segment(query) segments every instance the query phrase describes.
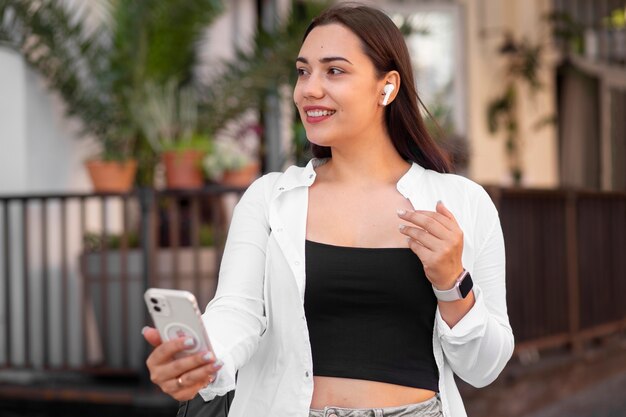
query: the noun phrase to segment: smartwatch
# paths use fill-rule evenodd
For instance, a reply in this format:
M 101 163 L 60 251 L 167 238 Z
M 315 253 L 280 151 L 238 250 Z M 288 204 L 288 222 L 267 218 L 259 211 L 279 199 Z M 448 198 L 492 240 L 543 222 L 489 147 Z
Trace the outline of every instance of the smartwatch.
M 465 299 L 473 287 L 473 282 L 469 271 L 464 269 L 463 271 L 457 279 L 454 286 L 451 289 L 442 291 L 437 289 L 434 285 L 432 287 L 435 295 L 438 300 L 447 302 Z

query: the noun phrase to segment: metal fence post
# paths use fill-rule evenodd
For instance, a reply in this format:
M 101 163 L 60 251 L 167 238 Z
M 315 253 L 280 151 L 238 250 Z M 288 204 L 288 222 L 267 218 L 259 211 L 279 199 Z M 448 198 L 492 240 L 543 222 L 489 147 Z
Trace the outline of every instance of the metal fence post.
M 138 192 L 141 213 L 140 224 L 140 235 L 142 258 L 142 288 L 144 292 L 148 287 L 149 289 L 150 281 L 152 249 L 154 238 L 152 235 L 152 222 L 151 220 L 152 208 L 154 201 L 154 190 L 150 188 L 140 188 Z
M 155 191 L 151 188 L 143 187 L 138 190 L 138 195 L 140 207 L 140 237 L 142 257 L 142 270 L 141 274 L 142 294 L 149 288 L 151 280 L 150 278 L 152 271 L 151 272 L 154 240 L 152 224 L 153 207 L 155 198 Z M 144 385 L 149 385 L 151 382 L 149 376 L 148 370 L 144 367 L 140 375 L 141 380 Z M 143 358 L 146 358 L 152 349 L 147 342 L 144 345 L 144 353 Z M 144 308 L 145 322 L 148 322 L 148 312 Z M 143 300 L 138 300 L 138 302 L 143 302 Z

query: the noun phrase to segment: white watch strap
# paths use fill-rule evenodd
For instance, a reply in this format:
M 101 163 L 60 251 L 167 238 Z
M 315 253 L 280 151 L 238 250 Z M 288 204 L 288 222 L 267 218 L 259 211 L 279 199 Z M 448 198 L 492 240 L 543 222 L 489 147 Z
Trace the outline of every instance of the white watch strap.
M 468 273 L 465 269 L 457 279 L 454 286 L 450 289 L 446 290 L 439 290 L 432 284 L 433 291 L 435 295 L 438 300 L 447 302 L 459 300 L 463 298 L 459 288 L 460 284 Z

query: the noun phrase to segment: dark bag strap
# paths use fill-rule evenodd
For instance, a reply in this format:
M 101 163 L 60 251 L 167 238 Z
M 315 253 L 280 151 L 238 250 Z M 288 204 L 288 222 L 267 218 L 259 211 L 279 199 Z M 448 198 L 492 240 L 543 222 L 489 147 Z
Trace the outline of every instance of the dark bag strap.
M 230 391 L 225 395 L 216 397 L 212 400 L 207 402 L 198 394 L 191 400 L 180 403 L 176 417 L 227 417 L 234 395 L 235 391 Z

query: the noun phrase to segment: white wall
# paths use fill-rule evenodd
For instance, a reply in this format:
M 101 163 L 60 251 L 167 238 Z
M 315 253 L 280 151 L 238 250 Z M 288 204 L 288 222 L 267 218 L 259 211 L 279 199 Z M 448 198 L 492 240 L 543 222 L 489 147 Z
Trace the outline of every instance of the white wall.
M 219 62 L 233 58 L 236 47 L 246 51 L 252 46 L 251 41 L 256 30 L 256 0 L 233 0 L 226 3 L 226 8 L 223 14 L 219 16 L 207 30 L 204 41 L 199 50 L 200 61 L 197 73 L 205 83 L 210 81 L 214 71 L 214 65 Z
M 78 125 L 64 117 L 62 102 L 58 95 L 47 90 L 41 77 L 28 67 L 20 55 L 10 49 L 0 48 L 0 193 L 5 194 L 9 193 L 83 191 L 90 190 L 90 185 L 82 162 L 90 153 L 96 150 L 92 142 L 78 138 Z
M 26 185 L 26 167 L 25 163 L 26 153 L 25 96 L 24 63 L 20 55 L 0 46 L 0 193 L 5 193 L 23 191 Z
M 97 152 L 99 147 L 87 138 L 80 136 L 80 124 L 75 120 L 69 119 L 65 116 L 63 102 L 59 95 L 51 92 L 47 89 L 41 76 L 28 68 L 24 74 L 26 85 L 26 111 L 25 115 L 26 127 L 26 191 L 30 192 L 63 191 L 91 191 L 91 185 L 83 161 Z

